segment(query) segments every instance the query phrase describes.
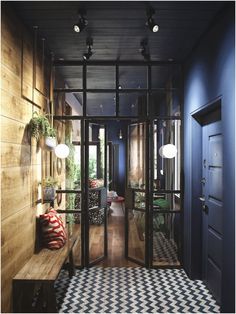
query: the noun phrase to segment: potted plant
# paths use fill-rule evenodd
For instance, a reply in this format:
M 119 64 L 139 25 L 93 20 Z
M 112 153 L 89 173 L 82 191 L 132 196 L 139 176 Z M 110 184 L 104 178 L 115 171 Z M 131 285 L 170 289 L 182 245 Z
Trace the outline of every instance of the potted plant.
M 55 148 L 56 144 L 56 133 L 55 129 L 51 126 L 49 121 L 46 115 L 41 115 L 34 111 L 32 119 L 30 120 L 29 127 L 32 138 L 33 136 L 37 141 L 43 137 L 45 138 L 45 143 L 48 147 L 52 149 Z
M 56 179 L 50 176 L 48 177 L 46 177 L 43 181 L 43 200 L 46 201 L 53 201 L 55 198 L 55 187 L 56 187 L 58 182 L 57 181 Z
M 45 143 L 49 148 L 54 149 L 56 146 L 56 130 L 52 127 L 50 126 L 47 130 L 45 137 Z

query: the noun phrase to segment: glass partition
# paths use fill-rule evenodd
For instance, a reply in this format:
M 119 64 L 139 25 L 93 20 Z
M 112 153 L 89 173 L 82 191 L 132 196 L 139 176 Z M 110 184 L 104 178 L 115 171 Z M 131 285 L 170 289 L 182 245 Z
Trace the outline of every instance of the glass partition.
M 106 182 L 107 178 L 106 165 L 106 149 L 105 151 L 106 143 L 105 128 L 103 125 L 92 123 L 88 123 L 89 131 L 90 140 L 88 150 L 88 176 L 89 174 L 88 182 L 89 186 L 88 205 L 89 234 L 89 262 L 92 263 L 104 257 L 105 252 L 106 210 L 107 203 L 106 202 L 107 193 Z
M 128 126 L 128 186 L 132 188 L 136 188 L 145 189 L 145 159 L 146 147 L 145 149 L 146 141 L 146 136 L 145 123 L 139 123 L 133 124 Z
M 173 211 L 180 211 L 180 193 L 171 192 L 169 193 L 154 193 L 153 196 L 153 210 L 158 212 Z
M 150 96 L 150 111 L 152 116 L 180 116 L 180 104 L 181 106 L 180 94 L 179 90 L 175 90 L 170 90 L 152 91 Z
M 180 265 L 180 253 L 181 249 L 180 244 L 180 237 L 181 233 L 180 226 L 180 215 L 173 213 L 159 213 L 154 211 L 153 214 L 153 266 L 176 266 Z
M 87 88 L 90 89 L 114 89 L 116 86 L 115 77 L 116 79 L 115 66 L 92 66 L 88 65 L 87 68 Z
M 145 212 L 133 209 L 129 209 L 128 214 L 128 228 L 129 226 L 128 233 L 128 256 L 133 259 L 139 262 L 144 263 L 145 259 L 145 220 L 146 216 Z
M 181 120 L 156 120 L 154 123 L 154 169 L 153 173 L 154 175 L 154 179 L 153 186 L 154 190 L 180 190 L 180 186 L 181 154 Z
M 147 67 L 145 66 L 120 66 L 119 69 L 119 88 L 122 89 L 132 89 L 147 88 Z
M 83 87 L 83 67 L 81 66 L 56 66 L 54 76 L 55 74 L 55 80 L 54 87 L 57 88 L 64 88 L 68 89 L 69 88 L 73 88 L 82 89 Z
M 181 249 L 181 190 L 180 181 L 181 159 L 181 120 L 177 119 L 160 119 L 154 121 L 153 128 L 153 189 L 154 193 L 152 198 L 153 202 L 152 207 L 153 231 L 153 266 L 179 266 L 181 259 L 180 255 Z
M 146 175 L 145 171 L 146 167 L 146 123 L 136 123 L 128 126 L 128 150 L 127 154 L 128 160 L 128 187 L 126 193 L 126 207 L 128 207 L 128 257 L 142 264 L 145 264 L 145 237 L 146 229 L 145 231 L 146 212 L 146 196 L 145 189 Z
M 151 82 L 151 87 L 152 89 L 157 88 L 163 88 L 167 89 L 176 88 L 180 88 L 181 86 L 181 70 L 179 65 L 171 64 L 167 65 L 160 65 L 152 66 L 151 71 L 152 69 Z
M 116 114 L 116 100 L 115 93 L 87 93 L 87 101 L 86 112 L 87 116 L 115 116 Z
M 147 101 L 147 94 L 144 92 L 132 92 L 126 93 L 121 92 L 120 94 L 119 92 L 119 115 L 122 116 L 144 116 L 146 115 Z
M 81 139 L 81 122 L 77 120 L 68 120 L 60 121 L 54 120 L 54 128 L 56 129 L 57 137 L 57 144 L 66 144 L 69 149 L 69 155 L 63 159 L 57 157 L 54 152 L 52 156 L 52 161 L 53 175 L 56 179 L 58 183 L 56 193 L 56 198 L 54 202 L 54 206 L 64 217 L 68 233 L 68 238 L 76 240 L 73 250 L 74 256 L 74 262 L 76 266 L 82 266 L 81 253 L 82 249 L 81 247 L 82 243 L 81 238 L 81 195 L 81 150 L 77 143 L 79 143 Z
M 55 92 L 54 95 L 54 102 L 56 109 L 57 107 L 57 112 L 54 113 L 59 116 L 65 115 L 63 116 L 69 115 L 82 116 L 83 114 L 83 96 L 82 92 L 64 92 L 66 93 L 59 92 Z

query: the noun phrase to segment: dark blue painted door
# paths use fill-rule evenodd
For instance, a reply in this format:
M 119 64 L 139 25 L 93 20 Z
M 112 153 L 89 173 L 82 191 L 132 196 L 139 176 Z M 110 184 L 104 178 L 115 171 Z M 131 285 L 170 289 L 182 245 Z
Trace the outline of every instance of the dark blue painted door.
M 202 182 L 202 211 L 203 233 L 203 278 L 209 289 L 215 297 L 220 304 L 221 294 L 222 245 L 222 229 L 223 207 L 223 194 L 222 177 L 223 165 L 222 152 L 223 138 L 221 128 L 221 120 L 202 127 L 203 146 L 202 175 L 203 175 Z

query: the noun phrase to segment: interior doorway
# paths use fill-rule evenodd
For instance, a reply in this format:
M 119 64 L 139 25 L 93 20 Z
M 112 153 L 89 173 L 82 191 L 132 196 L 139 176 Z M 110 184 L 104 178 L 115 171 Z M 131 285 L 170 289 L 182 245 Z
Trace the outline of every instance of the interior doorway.
M 108 121 L 102 120 L 100 121 L 86 122 L 86 133 L 89 139 L 85 141 L 85 162 L 86 166 L 85 177 L 85 182 L 88 182 L 88 188 L 85 189 L 88 196 L 87 209 L 85 217 L 86 222 L 85 227 L 85 244 L 87 247 L 87 261 L 88 265 L 107 267 L 126 267 L 130 266 L 135 267 L 140 265 L 128 259 L 129 253 L 126 252 L 127 247 L 134 252 L 140 251 L 142 256 L 138 257 L 144 261 L 144 251 L 142 248 L 146 245 L 142 234 L 142 239 L 134 238 L 136 233 L 129 231 L 130 236 L 128 236 L 126 231 L 131 226 L 126 209 L 127 205 L 125 194 L 128 181 L 130 148 L 128 138 L 130 122 L 126 121 Z M 135 164 L 136 167 L 142 168 L 142 176 L 145 177 L 145 170 L 143 167 L 146 159 L 142 158 L 141 164 Z M 97 202 L 91 203 L 92 193 L 98 193 L 97 198 Z M 140 153 L 145 151 L 140 145 Z M 141 141 L 145 142 L 144 137 Z M 98 216 L 97 220 L 93 217 Z M 100 208 L 103 206 L 107 208 Z
M 197 210 L 199 217 L 194 220 L 200 222 L 198 226 L 201 236 L 201 242 L 198 249 L 198 245 L 195 250 L 200 252 L 198 260 L 199 266 L 199 276 L 205 283 L 219 304 L 221 303 L 221 282 L 222 260 L 222 253 L 223 231 L 222 227 L 223 219 L 223 187 L 222 183 L 223 171 L 223 135 L 221 123 L 221 100 L 219 99 L 205 106 L 200 110 L 192 115 L 194 119 L 193 123 L 194 127 L 193 129 L 196 141 L 195 144 L 199 151 L 195 156 L 195 160 L 199 160 L 198 166 L 192 169 L 193 177 L 197 180 L 193 184 L 197 198 L 193 203 L 193 211 Z M 193 240 L 198 235 L 193 232 Z
M 206 124 L 202 128 L 202 143 L 203 147 L 202 160 L 202 195 L 200 199 L 202 202 L 202 266 L 203 279 L 206 283 L 209 289 L 213 294 L 218 302 L 220 303 L 221 295 L 221 274 L 222 252 L 222 229 L 223 207 L 223 188 L 222 183 L 223 161 L 222 155 L 223 141 L 221 121 Z

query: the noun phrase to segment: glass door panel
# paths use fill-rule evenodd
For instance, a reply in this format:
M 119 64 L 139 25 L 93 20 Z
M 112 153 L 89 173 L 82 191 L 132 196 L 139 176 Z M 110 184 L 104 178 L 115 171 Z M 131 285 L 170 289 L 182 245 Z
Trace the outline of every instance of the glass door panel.
M 181 217 L 182 213 L 181 202 L 180 175 L 181 163 L 181 120 L 177 118 L 175 119 L 163 119 L 155 120 L 153 124 L 153 168 L 152 201 L 151 211 L 152 219 L 152 266 L 179 266 L 181 263 Z
M 128 179 L 127 178 L 126 200 L 128 232 L 128 244 L 127 246 L 128 250 L 127 254 L 129 258 L 141 264 L 145 264 L 145 250 L 146 246 L 145 242 L 146 238 L 146 221 L 147 217 L 146 210 L 147 210 L 146 193 L 145 187 L 146 187 L 146 129 L 146 123 L 136 123 L 128 126 L 128 149 L 127 153 L 128 167 L 127 171 Z
M 76 143 L 80 143 L 81 137 L 81 122 L 77 120 L 70 120 L 60 121 L 54 120 L 54 126 L 57 131 L 57 136 L 58 144 L 66 144 L 69 149 L 69 155 L 64 159 L 57 158 L 55 153 L 53 156 L 53 173 L 58 182 L 58 186 L 56 192 L 56 198 L 54 202 L 54 208 L 63 216 L 63 220 L 67 227 L 68 238 L 72 238 L 76 240 L 73 250 L 74 262 L 75 266 L 83 266 L 82 256 L 83 246 L 82 234 L 83 234 L 81 226 L 84 224 L 81 215 L 81 151 L 80 146 Z
M 87 188 L 88 195 L 87 210 L 88 232 L 88 246 L 89 264 L 93 264 L 101 260 L 106 254 L 106 242 L 107 244 L 106 235 L 107 213 L 106 208 L 107 204 L 106 200 L 107 194 L 107 166 L 106 162 L 107 160 L 106 155 L 107 151 L 106 136 L 106 128 L 102 125 L 92 123 L 88 123 L 88 128 L 90 140 L 88 143 L 87 170 L 88 168 L 88 190 Z

